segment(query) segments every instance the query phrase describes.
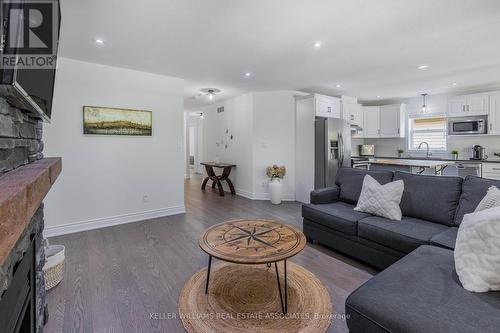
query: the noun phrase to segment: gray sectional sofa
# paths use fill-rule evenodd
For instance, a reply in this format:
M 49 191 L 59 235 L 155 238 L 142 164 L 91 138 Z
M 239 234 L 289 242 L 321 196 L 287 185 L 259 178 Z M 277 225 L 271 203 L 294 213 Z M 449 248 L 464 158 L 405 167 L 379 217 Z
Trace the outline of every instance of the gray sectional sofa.
M 454 270 L 453 251 L 459 225 L 465 214 L 473 212 L 492 184 L 500 187 L 500 181 L 489 180 L 476 177 L 468 177 L 464 180 L 457 177 L 442 177 L 410 174 L 404 172 L 372 171 L 344 168 L 337 175 L 336 186 L 311 192 L 311 204 L 303 206 L 302 213 L 304 220 L 303 229 L 308 241 L 315 241 L 384 270 L 352 293 L 346 301 L 346 312 L 349 318 L 347 323 L 351 332 L 500 332 L 500 292 L 472 293 L 463 289 Z M 401 203 L 403 221 L 392 221 L 353 210 L 361 192 L 363 179 L 367 173 L 382 184 L 399 179 L 404 180 L 405 188 Z

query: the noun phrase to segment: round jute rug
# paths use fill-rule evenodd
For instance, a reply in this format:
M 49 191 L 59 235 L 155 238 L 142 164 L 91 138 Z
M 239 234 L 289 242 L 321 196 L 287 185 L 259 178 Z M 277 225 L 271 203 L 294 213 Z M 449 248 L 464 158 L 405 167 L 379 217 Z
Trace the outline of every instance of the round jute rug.
M 281 311 L 281 306 L 274 265 L 270 269 L 265 265 L 242 265 L 223 262 L 219 262 L 212 266 L 208 296 L 205 294 L 206 268 L 194 274 L 184 286 L 181 292 L 178 305 L 179 316 L 187 332 L 231 332 L 325 332 L 330 325 L 332 309 L 329 293 L 320 281 L 310 272 L 304 268 L 291 262 L 287 262 L 288 288 L 288 311 L 285 316 Z M 283 263 L 279 263 L 281 287 L 284 287 Z

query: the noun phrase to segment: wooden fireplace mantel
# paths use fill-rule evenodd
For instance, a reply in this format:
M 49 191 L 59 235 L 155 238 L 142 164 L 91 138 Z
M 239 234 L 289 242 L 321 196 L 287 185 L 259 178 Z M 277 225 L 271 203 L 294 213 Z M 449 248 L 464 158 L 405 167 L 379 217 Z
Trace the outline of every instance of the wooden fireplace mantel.
M 51 187 L 61 172 L 62 166 L 61 158 L 46 158 L 18 168 L 1 176 L 0 177 L 0 265 L 3 265 L 5 260 L 12 250 Z

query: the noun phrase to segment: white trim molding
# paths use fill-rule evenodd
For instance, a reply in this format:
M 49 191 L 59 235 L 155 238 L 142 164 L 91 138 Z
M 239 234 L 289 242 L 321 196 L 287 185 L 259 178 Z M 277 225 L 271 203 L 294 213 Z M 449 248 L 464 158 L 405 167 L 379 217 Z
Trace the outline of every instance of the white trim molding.
M 148 211 L 132 213 L 109 217 L 99 218 L 85 221 L 81 221 L 60 225 L 45 228 L 44 233 L 44 237 L 51 237 L 96 229 L 135 222 L 156 218 L 180 214 L 182 214 L 186 212 L 184 204 L 180 206 L 168 207 Z
M 270 194 L 268 193 L 257 193 L 244 190 L 240 189 L 236 189 L 236 194 L 245 198 L 253 200 L 270 200 Z M 282 200 L 285 201 L 295 201 L 295 198 L 293 194 L 284 194 Z

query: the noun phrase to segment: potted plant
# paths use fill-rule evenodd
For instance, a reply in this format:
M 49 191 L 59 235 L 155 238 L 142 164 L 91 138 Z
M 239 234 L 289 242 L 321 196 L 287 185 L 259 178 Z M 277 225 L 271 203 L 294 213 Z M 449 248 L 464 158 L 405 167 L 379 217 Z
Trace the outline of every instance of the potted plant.
M 403 153 L 404 153 L 404 150 L 400 148 L 399 147 L 397 151 L 398 153 L 398 157 L 401 158 Z
M 275 164 L 266 168 L 266 174 L 270 179 L 269 186 L 271 199 L 271 203 L 276 204 L 280 204 L 282 200 L 282 180 L 286 173 L 286 166 L 279 166 Z
M 458 156 L 459 152 L 458 150 L 452 150 L 451 153 L 453 157 L 454 160 L 458 160 Z

